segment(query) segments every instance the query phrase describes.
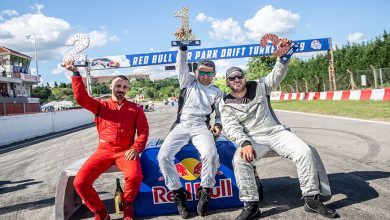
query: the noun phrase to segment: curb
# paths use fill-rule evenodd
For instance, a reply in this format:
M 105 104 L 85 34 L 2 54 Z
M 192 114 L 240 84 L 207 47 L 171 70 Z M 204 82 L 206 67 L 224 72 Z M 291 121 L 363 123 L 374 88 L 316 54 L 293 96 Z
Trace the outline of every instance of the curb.
M 334 91 L 323 92 L 291 93 L 284 93 L 280 91 L 276 91 L 271 93 L 271 100 L 304 100 L 308 101 L 317 100 L 330 100 L 334 101 L 345 100 L 360 100 L 383 101 L 390 101 L 390 88 L 385 88 L 383 89 L 374 89 L 356 90 Z

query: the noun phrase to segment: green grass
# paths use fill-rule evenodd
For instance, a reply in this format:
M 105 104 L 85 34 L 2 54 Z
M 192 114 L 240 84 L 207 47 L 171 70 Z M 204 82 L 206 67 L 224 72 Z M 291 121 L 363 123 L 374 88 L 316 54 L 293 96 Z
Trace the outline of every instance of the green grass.
M 295 111 L 302 112 L 324 114 L 329 115 L 342 116 L 363 119 L 377 120 L 382 121 L 386 121 L 390 122 L 390 101 L 324 101 L 319 100 L 315 101 L 272 101 L 272 105 L 274 109 Z

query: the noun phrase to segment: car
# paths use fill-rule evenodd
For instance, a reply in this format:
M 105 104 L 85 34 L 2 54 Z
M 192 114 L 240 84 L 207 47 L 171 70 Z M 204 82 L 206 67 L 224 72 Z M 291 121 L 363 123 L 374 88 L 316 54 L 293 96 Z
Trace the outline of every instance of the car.
M 108 65 L 109 67 L 113 67 L 116 68 L 120 67 L 120 66 L 119 62 L 115 60 L 111 60 Z
M 120 65 L 118 61 L 109 59 L 110 58 L 97 58 L 93 60 L 92 59 L 91 66 L 96 66 L 100 65 L 101 66 L 104 68 L 112 67 L 116 68 L 120 67 Z

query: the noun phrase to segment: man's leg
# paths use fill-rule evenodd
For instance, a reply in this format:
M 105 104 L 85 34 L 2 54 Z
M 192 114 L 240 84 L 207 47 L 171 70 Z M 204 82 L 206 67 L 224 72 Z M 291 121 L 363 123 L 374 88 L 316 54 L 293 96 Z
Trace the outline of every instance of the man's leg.
M 169 190 L 177 190 L 181 188 L 182 184 L 180 181 L 180 177 L 177 172 L 174 162 L 174 157 L 180 150 L 184 145 L 188 144 L 190 137 L 188 133 L 190 129 L 181 125 L 183 124 L 178 124 L 167 136 L 164 141 L 160 149 L 157 157 L 160 169 L 164 177 L 165 183 Z
M 186 203 L 188 196 L 188 192 L 183 188 L 178 174 L 174 162 L 174 157 L 180 150 L 184 145 L 188 144 L 190 137 L 188 133 L 189 132 L 189 128 L 182 125 L 183 124 L 178 124 L 168 135 L 165 139 L 160 149 L 159 153 L 157 157 L 160 169 L 165 181 L 165 185 L 169 188 L 168 189 L 174 192 L 174 196 L 175 204 L 177 205 L 178 211 L 182 218 L 188 218 L 188 209 Z
M 114 158 L 112 153 L 108 151 L 98 150 L 82 165 L 73 182 L 75 189 L 85 203 L 85 204 L 95 215 L 95 219 L 106 219 L 105 216 L 108 216 L 107 211 L 103 203 L 99 197 L 96 191 L 93 187 L 93 182 L 105 171 L 114 163 Z
M 116 164 L 121 171 L 124 175 L 125 182 L 124 184 L 123 205 L 124 216 L 124 220 L 129 220 L 134 219 L 133 203 L 139 191 L 140 187 L 142 183 L 142 171 L 139 157 L 137 160 L 126 160 L 123 156 L 125 152 L 119 153 L 116 159 Z
M 305 201 L 305 210 L 307 211 L 316 212 L 326 217 L 332 218 L 338 216 L 336 212 L 328 208 L 322 204 L 319 200 L 320 186 L 316 163 L 315 159 L 319 159 L 321 158 L 316 158 L 311 148 L 298 137 L 294 134 L 289 131 L 282 131 L 275 134 L 270 137 L 271 146 L 270 147 L 281 156 L 291 159 L 295 164 L 297 169 L 298 177 L 300 184 L 301 191 Z
M 280 155 L 293 161 L 296 165 L 298 177 L 300 184 L 301 191 L 303 196 L 310 196 L 315 195 L 320 193 L 318 175 L 316 167 L 313 153 L 309 146 L 293 133 L 288 131 L 282 131 L 275 134 L 270 137 L 271 147 L 274 151 Z
M 236 219 L 237 220 L 245 220 L 255 218 L 260 216 L 261 214 L 258 203 L 259 199 L 258 191 L 253 168 L 253 164 L 241 158 L 240 153 L 241 149 L 242 148 L 238 147 L 234 155 L 233 160 L 234 175 L 235 175 L 237 185 L 239 189 L 240 196 L 240 200 L 244 203 L 244 208 Z M 257 155 L 257 160 L 266 154 L 269 150 L 268 146 L 268 142 L 261 140 L 257 140 L 257 142 L 251 140 L 252 145 Z
M 198 190 L 199 200 L 197 208 L 198 215 L 205 216 L 207 211 L 208 200 L 210 199 L 210 192 L 211 188 L 215 185 L 215 176 L 218 168 L 219 156 L 217 152 L 214 137 L 211 131 L 205 126 L 195 127 L 192 130 L 192 134 L 191 138 L 194 145 L 199 152 L 202 165 L 201 174 L 201 186 Z

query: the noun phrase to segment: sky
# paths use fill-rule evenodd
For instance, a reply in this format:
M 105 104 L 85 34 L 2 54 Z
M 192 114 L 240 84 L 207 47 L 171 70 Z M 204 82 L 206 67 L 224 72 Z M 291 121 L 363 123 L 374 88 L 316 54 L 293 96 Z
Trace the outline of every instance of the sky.
M 260 37 L 266 33 L 274 33 L 281 37 L 285 37 L 292 40 L 302 40 L 316 38 L 332 38 L 333 45 L 341 46 L 349 43 L 361 43 L 365 41 L 369 41 L 382 34 L 384 30 L 390 31 L 390 0 L 354 1 L 330 0 L 321 2 L 305 0 L 279 0 L 275 1 L 251 0 L 215 0 L 181 1 L 177 0 L 161 1 L 145 0 L 141 1 L 121 0 L 104 1 L 100 0 L 87 1 L 73 0 L 60 1 L 12 0 L 0 0 L 0 45 L 26 54 L 34 58 L 34 44 L 26 40 L 25 35 L 35 34 L 39 72 L 42 83 L 69 82 L 71 73 L 65 70 L 59 65 L 64 55 L 70 49 L 64 44 L 71 35 L 79 33 L 87 34 L 91 40 L 89 48 L 83 52 L 90 57 L 98 57 L 145 53 L 173 50 L 170 46 L 170 42 L 175 39 L 174 33 L 180 25 L 180 19 L 174 16 L 174 12 L 185 6 L 189 8 L 189 21 L 193 32 L 202 43 L 201 48 L 218 47 L 245 44 L 254 44 L 259 42 Z M 148 66 L 142 67 L 93 71 L 91 75 L 149 74 L 151 79 L 159 79 L 175 75 L 175 71 L 165 71 L 163 66 Z M 217 60 L 217 76 L 222 76 L 227 68 L 233 65 L 245 68 L 249 58 Z M 30 65 L 33 76 L 37 73 L 34 59 Z M 301 54 L 305 59 L 316 54 Z

